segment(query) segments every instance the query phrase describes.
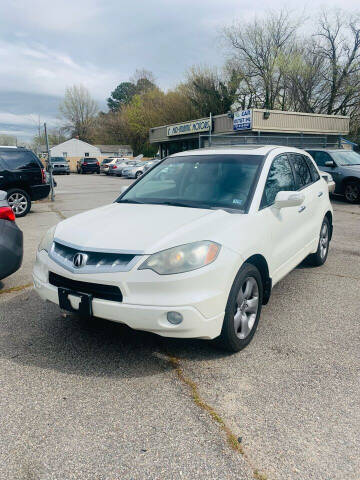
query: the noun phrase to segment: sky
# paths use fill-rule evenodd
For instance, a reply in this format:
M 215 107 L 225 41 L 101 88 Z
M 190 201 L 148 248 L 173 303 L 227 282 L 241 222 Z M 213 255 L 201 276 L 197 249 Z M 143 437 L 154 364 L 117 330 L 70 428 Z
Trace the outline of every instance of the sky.
M 164 89 L 171 88 L 184 79 L 186 71 L 194 64 L 201 64 L 221 66 L 225 58 L 225 46 L 221 38 L 222 27 L 235 21 L 246 22 L 270 9 L 277 10 L 286 7 L 296 16 L 301 13 L 311 17 L 325 6 L 341 7 L 351 12 L 359 8 L 359 0 L 298 1 L 254 0 L 247 2 L 235 0 L 56 0 L 0 0 L 0 134 L 12 134 L 22 141 L 29 141 L 36 134 L 38 121 L 47 123 L 50 128 L 61 125 L 58 115 L 58 106 L 62 99 L 67 86 L 82 84 L 88 89 L 102 110 L 106 111 L 106 99 L 118 84 L 129 79 L 136 69 L 144 68 L 153 72 L 159 86 Z

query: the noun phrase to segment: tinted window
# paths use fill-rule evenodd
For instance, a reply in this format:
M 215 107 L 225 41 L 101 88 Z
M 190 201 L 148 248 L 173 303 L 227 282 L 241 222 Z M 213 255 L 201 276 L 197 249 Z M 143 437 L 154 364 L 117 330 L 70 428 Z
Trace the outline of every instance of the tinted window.
M 267 180 L 265 186 L 261 203 L 261 208 L 263 208 L 272 204 L 273 204 L 276 196 L 279 191 L 295 191 L 295 183 L 293 173 L 289 162 L 286 154 L 277 157 L 273 162 L 268 174 Z
M 309 157 L 305 156 L 304 155 L 305 161 L 306 161 L 310 171 L 312 179 L 313 182 L 317 181 L 320 179 L 320 175 L 313 162 Z
M 264 156 L 257 155 L 187 155 L 176 157 L 170 157 L 155 167 L 137 183 L 126 192 L 117 202 L 133 202 L 177 205 L 202 208 L 227 208 L 245 211 L 251 199 L 251 194 Z
M 332 159 L 328 153 L 321 151 L 309 151 L 310 154 L 314 159 L 316 163 L 319 167 L 321 167 L 325 166 L 325 162 L 327 161 L 331 161 Z
M 289 154 L 290 158 L 292 162 L 294 168 L 296 181 L 298 188 L 302 188 L 312 183 L 312 179 L 308 165 L 305 159 L 302 155 L 296 154 Z
M 15 150 L 13 151 L 1 151 L 0 156 L 4 162 L 5 166 L 10 170 L 23 170 L 30 169 L 34 168 L 39 169 L 40 165 L 40 161 L 37 158 L 32 152 L 28 151 Z
M 90 163 L 96 163 L 97 161 L 97 159 L 95 158 L 87 158 L 83 159 L 83 162 Z

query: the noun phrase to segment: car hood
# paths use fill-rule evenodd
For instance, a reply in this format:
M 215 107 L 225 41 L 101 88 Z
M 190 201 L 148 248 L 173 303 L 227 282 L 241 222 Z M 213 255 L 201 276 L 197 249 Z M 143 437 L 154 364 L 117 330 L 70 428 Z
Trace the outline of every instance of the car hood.
M 345 175 L 350 175 L 359 176 L 360 178 L 360 165 L 352 165 L 350 166 L 342 166 L 343 172 L 347 174 Z
M 223 210 L 215 210 L 145 204 L 146 205 L 113 203 L 109 205 L 74 216 L 59 223 L 55 232 L 55 239 L 71 244 L 77 247 L 89 249 L 120 250 L 130 251 L 138 253 L 151 253 L 174 246 L 201 240 L 221 241 L 220 234 L 230 228 L 235 217 L 246 217 L 246 215 L 229 213 Z

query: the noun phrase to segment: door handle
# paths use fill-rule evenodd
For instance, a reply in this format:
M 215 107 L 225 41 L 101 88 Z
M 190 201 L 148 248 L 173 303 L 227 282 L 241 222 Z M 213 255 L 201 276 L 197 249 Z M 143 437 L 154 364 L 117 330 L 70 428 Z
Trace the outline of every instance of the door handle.
M 303 205 L 303 206 L 300 207 L 298 211 L 299 213 L 303 212 L 306 208 L 307 207 Z
M 320 191 L 317 196 L 320 197 L 324 194 L 322 193 L 324 192 Z

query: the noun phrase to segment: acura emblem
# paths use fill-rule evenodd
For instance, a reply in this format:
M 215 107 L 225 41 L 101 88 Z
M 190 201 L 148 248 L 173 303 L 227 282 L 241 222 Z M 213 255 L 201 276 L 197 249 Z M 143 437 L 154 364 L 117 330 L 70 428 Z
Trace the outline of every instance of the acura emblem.
M 73 260 L 73 264 L 76 268 L 80 268 L 85 266 L 88 258 L 88 255 L 80 253 L 78 253 L 74 255 Z

